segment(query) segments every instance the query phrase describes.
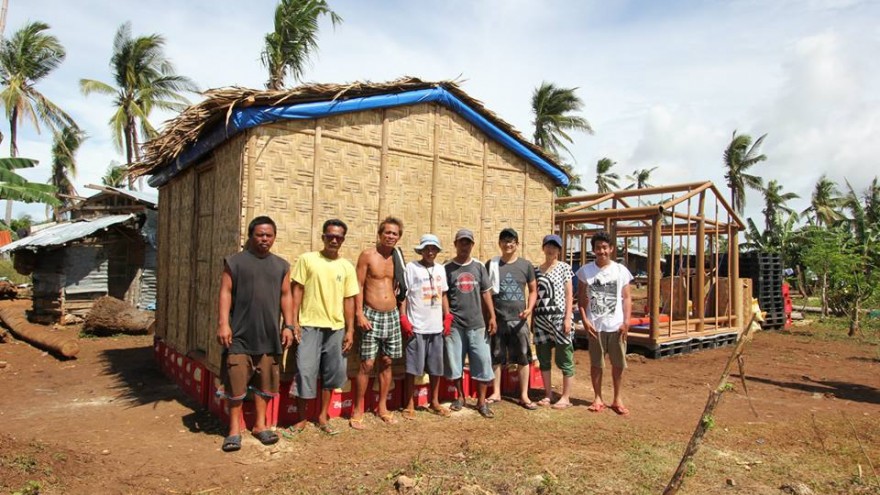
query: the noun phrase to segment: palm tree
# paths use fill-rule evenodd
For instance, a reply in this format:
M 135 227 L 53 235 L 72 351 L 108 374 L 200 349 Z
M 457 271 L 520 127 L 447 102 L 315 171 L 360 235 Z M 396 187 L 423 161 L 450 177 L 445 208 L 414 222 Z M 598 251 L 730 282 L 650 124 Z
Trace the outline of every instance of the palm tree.
M 808 218 L 814 219 L 817 226 L 829 226 L 844 218 L 843 214 L 838 210 L 843 206 L 843 201 L 836 183 L 823 174 L 816 183 L 812 192 L 810 206 L 801 212 L 801 215 L 808 215 Z
M 652 167 L 654 168 L 636 169 L 632 174 L 625 177 L 633 182 L 625 189 L 631 189 L 635 187 L 637 189 L 652 187 L 652 185 L 648 183 L 651 173 L 659 167 Z
M 28 119 L 39 133 L 41 122 L 56 131 L 66 126 L 77 127 L 72 118 L 39 91 L 34 85 L 46 77 L 63 62 L 66 55 L 64 48 L 55 36 L 48 34 L 49 26 L 41 22 L 33 22 L 23 26 L 10 37 L 0 42 L 0 83 L 2 87 L 0 99 L 5 109 L 10 131 L 10 157 L 18 157 L 17 138 L 18 125 Z M 12 201 L 7 201 L 5 220 L 8 225 L 12 218 Z
M 725 178 L 731 191 L 731 200 L 732 206 L 738 213 L 742 213 L 745 206 L 745 191 L 746 187 L 761 191 L 763 183 L 762 177 L 746 174 L 747 170 L 759 162 L 766 160 L 766 155 L 758 154 L 758 150 L 766 136 L 766 133 L 752 143 L 752 138 L 747 134 L 738 135 L 734 130 L 731 141 L 723 154 L 723 159 L 725 167 Z
M 178 75 L 163 51 L 165 39 L 157 34 L 132 38 L 130 23 L 126 22 L 119 27 L 114 38 L 113 53 L 110 63 L 115 85 L 88 79 L 80 79 L 80 87 L 83 94 L 97 93 L 114 97 L 116 111 L 109 121 L 117 148 L 125 153 L 127 166 L 140 159 L 140 139 L 146 140 L 156 136 L 157 132 L 148 119 L 153 109 L 180 111 L 190 102 L 181 93 L 198 91 L 197 85 L 188 78 Z M 130 178 L 129 187 L 133 186 Z
M 126 166 L 120 164 L 113 160 L 108 167 L 104 175 L 101 179 L 102 185 L 119 188 L 124 186 L 127 174 L 127 170 Z
M 771 232 L 780 224 L 779 217 L 779 212 L 784 212 L 790 214 L 797 214 L 785 204 L 792 199 L 800 198 L 794 192 L 782 193 L 782 186 L 775 180 L 770 180 L 763 192 L 765 207 L 762 211 L 765 217 L 765 228 L 766 232 Z
M 48 182 L 56 189 L 56 197 L 61 207 L 68 207 L 72 202 L 72 197 L 76 195 L 76 191 L 71 179 L 77 175 L 75 154 L 86 137 L 83 131 L 76 128 L 67 127 L 59 133 L 55 133 L 52 149 L 52 173 Z M 62 217 L 61 208 L 55 208 L 54 215 L 56 221 L 60 221 Z
M 617 163 L 606 157 L 605 157 L 598 160 L 596 167 L 596 182 L 599 193 L 605 193 L 610 191 L 619 189 L 618 181 L 620 180 L 619 174 L 610 172 L 611 168 Z
M 582 110 L 583 102 L 575 93 L 578 88 L 564 88 L 558 87 L 552 83 L 543 82 L 540 86 L 535 89 L 532 96 L 532 111 L 534 115 L 534 143 L 552 155 L 558 157 L 561 151 L 569 152 L 564 143 L 573 143 L 569 131 L 581 131 L 593 134 L 593 129 L 585 118 L 573 114 Z
M 267 34 L 265 38 L 265 44 L 261 57 L 263 65 L 268 69 L 269 77 L 266 85 L 268 89 L 279 90 L 283 88 L 286 76 L 289 72 L 295 81 L 300 81 L 311 55 L 318 50 L 317 38 L 319 29 L 318 21 L 321 16 L 329 16 L 334 27 L 342 22 L 342 18 L 331 9 L 325 0 L 281 0 L 275 9 L 274 24 L 274 31 Z
M 34 167 L 38 162 L 34 159 L 10 157 L 8 158 L 0 158 L 0 199 L 19 201 L 30 203 L 43 203 L 55 206 L 59 204 L 55 196 L 55 188 L 48 184 L 31 183 L 19 175 L 15 170 Z M 11 225 L 11 218 L 6 224 Z

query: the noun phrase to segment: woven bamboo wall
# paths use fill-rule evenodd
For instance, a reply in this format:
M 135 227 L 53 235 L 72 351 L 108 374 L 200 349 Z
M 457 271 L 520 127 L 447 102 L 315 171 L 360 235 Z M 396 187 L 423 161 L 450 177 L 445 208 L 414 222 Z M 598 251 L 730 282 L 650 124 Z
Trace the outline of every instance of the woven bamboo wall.
M 409 260 L 416 256 L 412 248 L 424 232 L 437 233 L 446 249 L 443 259 L 453 256 L 452 238 L 457 228 L 471 228 L 478 237 L 474 255 L 484 260 L 498 253 L 497 236 L 501 228 L 514 227 L 521 235 L 523 256 L 534 262 L 541 261 L 540 238 L 551 230 L 553 183 L 548 177 L 496 143 L 488 140 L 479 130 L 454 113 L 433 103 L 350 114 L 309 121 L 285 121 L 254 128 L 219 147 L 209 163 L 182 173 L 160 191 L 160 325 L 167 341 L 181 350 L 207 350 L 209 368 L 217 370 L 221 348 L 213 343 L 222 257 L 236 251 L 246 238 L 246 225 L 256 215 L 270 215 L 279 226 L 274 252 L 293 264 L 301 253 L 321 248 L 320 227 L 327 218 L 340 217 L 350 226 L 342 255 L 354 262 L 361 250 L 375 243 L 377 222 L 388 214 L 400 217 L 405 225 L 401 246 Z M 209 228 L 212 238 L 176 234 Z M 197 295 L 191 297 L 188 287 L 197 287 Z

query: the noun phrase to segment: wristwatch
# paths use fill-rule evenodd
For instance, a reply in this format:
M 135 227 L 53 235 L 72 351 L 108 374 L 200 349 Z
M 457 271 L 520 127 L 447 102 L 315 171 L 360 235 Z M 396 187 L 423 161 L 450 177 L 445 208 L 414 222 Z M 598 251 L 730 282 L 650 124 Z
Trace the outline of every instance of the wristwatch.
M 284 324 L 283 327 L 283 329 L 288 329 L 292 331 L 295 329 L 294 325 L 290 324 Z

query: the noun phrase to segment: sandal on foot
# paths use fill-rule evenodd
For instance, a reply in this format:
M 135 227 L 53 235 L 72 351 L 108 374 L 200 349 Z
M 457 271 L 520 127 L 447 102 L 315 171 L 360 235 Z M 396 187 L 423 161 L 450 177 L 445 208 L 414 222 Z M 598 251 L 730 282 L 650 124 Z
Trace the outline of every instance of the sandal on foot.
M 319 425 L 319 430 L 325 433 L 330 436 L 334 436 L 339 434 L 340 432 L 331 425 L 328 423 L 323 424 Z
M 617 414 L 623 416 L 627 416 L 629 413 L 629 411 L 625 406 L 621 405 L 613 405 L 609 407 L 609 408 Z
M 449 408 L 451 411 L 456 412 L 461 410 L 464 406 L 464 401 L 461 399 L 455 399 L 451 404 Z
M 535 403 L 539 406 L 542 406 L 547 407 L 545 406 L 550 406 L 552 402 L 552 399 L 546 397 Z
M 566 403 L 562 403 L 558 402 L 552 406 L 553 409 L 560 410 L 568 409 L 568 408 L 572 407 L 572 403 L 568 402 Z
M 393 414 L 393 413 L 389 412 L 378 416 L 385 424 L 392 425 L 399 423 Z
M 485 418 L 490 419 L 494 418 L 494 412 L 490 409 L 488 404 L 482 404 L 484 405 L 478 407 L 477 409 L 481 416 Z
M 538 409 L 538 405 L 531 401 L 525 402 L 520 401 L 518 404 L 522 407 L 530 411 Z
M 367 427 L 363 424 L 364 420 L 364 416 L 360 418 L 353 418 L 349 419 L 349 425 L 352 429 L 359 430 L 363 430 Z
M 304 431 L 306 427 L 304 426 L 297 427 L 292 425 L 281 431 L 282 436 L 288 439 L 292 439 L 296 435 L 300 434 Z
M 252 432 L 253 436 L 259 440 L 263 445 L 273 445 L 279 441 L 279 437 L 272 431 L 267 429 L 257 432 Z
M 502 399 L 488 398 L 486 400 L 487 405 L 488 404 L 500 403 Z
M 606 407 L 604 403 L 593 403 L 588 407 L 588 411 L 598 413 L 603 411 Z
M 241 435 L 230 435 L 225 438 L 221 448 L 225 452 L 232 452 L 237 451 L 241 449 Z
M 451 413 L 450 410 L 441 406 L 439 409 L 429 408 L 429 411 L 436 415 L 443 417 L 449 417 Z

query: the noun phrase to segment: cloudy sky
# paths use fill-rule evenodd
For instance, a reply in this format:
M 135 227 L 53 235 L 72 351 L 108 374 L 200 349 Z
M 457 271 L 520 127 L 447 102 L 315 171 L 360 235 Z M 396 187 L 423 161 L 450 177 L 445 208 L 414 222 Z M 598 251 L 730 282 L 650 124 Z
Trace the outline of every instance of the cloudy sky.
M 338 28 L 323 23 L 319 53 L 304 79 L 311 82 L 385 81 L 407 74 L 429 80 L 461 79 L 463 88 L 529 137 L 531 133 L 530 96 L 542 80 L 577 88 L 595 135 L 577 135 L 571 150 L 584 183 L 594 191 L 596 160 L 607 156 L 618 163 L 615 170 L 624 177 L 636 169 L 657 166 L 650 182 L 657 185 L 709 179 L 724 186 L 721 156 L 734 130 L 754 136 L 768 134 L 762 150 L 769 158 L 754 171 L 766 179 L 776 179 L 803 198 L 791 204 L 799 210 L 806 207 L 812 185 L 824 173 L 842 184 L 845 177 L 860 191 L 878 171 L 875 163 L 880 153 L 880 57 L 880 2 L 852 0 L 771 0 L 578 1 L 500 0 L 392 1 L 330 0 L 331 7 L 345 20 Z M 41 92 L 68 111 L 90 136 L 78 155 L 77 186 L 98 182 L 111 160 L 125 161 L 111 141 L 107 123 L 113 111 L 109 97 L 80 95 L 78 79 L 86 78 L 110 81 L 109 61 L 114 33 L 120 24 L 129 20 L 136 35 L 158 33 L 167 38 L 166 52 L 179 71 L 205 89 L 233 85 L 261 87 L 267 79 L 259 57 L 264 34 L 271 29 L 275 0 L 152 0 L 10 0 L 5 36 L 29 21 L 45 21 L 67 49 L 67 61 L 38 86 Z M 27 177 L 44 182 L 48 176 L 50 136 L 26 126 L 19 137 L 20 154 L 42 161 Z M 760 195 L 750 191 L 745 216 L 760 216 Z M 42 219 L 43 207 L 16 204 L 16 215 L 27 212 Z M 154 125 L 172 116 L 155 115 Z M 8 137 L 8 122 L 0 126 Z

